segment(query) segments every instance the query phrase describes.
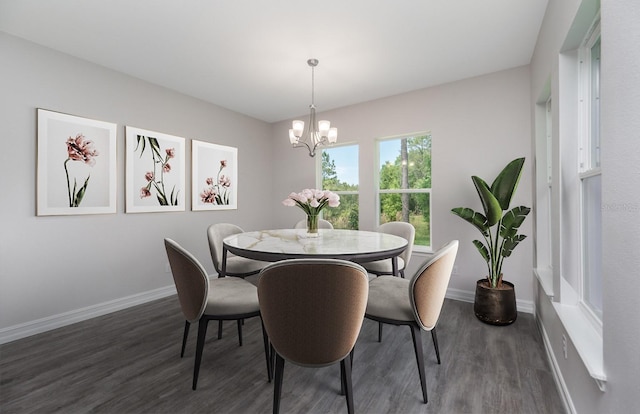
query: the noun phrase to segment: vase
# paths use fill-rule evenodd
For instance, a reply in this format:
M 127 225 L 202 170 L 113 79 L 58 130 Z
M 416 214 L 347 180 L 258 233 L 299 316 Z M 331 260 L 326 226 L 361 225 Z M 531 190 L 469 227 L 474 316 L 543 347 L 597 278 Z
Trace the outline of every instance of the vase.
M 317 237 L 319 236 L 318 229 L 318 215 L 313 215 L 309 214 L 308 216 L 307 214 L 307 236 L 310 237 Z
M 512 283 L 502 280 L 502 288 L 491 288 L 486 278 L 477 281 L 474 303 L 474 312 L 477 318 L 485 323 L 493 325 L 508 325 L 514 322 L 517 317 L 517 310 L 514 285 Z

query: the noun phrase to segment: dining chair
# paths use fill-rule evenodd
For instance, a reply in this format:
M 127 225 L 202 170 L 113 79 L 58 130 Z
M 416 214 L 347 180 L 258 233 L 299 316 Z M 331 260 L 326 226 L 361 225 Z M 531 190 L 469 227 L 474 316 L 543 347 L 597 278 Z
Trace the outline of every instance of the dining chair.
M 444 300 L 459 245 L 458 240 L 453 240 L 437 251 L 428 259 L 424 263 L 411 279 L 406 279 L 390 276 L 380 276 L 370 281 L 368 302 L 365 317 L 380 323 L 410 326 L 414 350 L 416 357 L 424 402 L 427 403 L 427 392 L 421 336 L 422 331 L 431 331 L 438 364 L 440 364 L 440 356 L 436 332 L 436 327 Z
M 229 223 L 217 223 L 209 226 L 207 230 L 207 234 L 211 256 L 215 270 L 220 275 L 222 270 L 223 252 L 223 239 L 234 234 L 239 234 L 245 232 L 242 228 L 236 225 Z M 259 261 L 242 257 L 236 256 L 228 252 L 226 263 L 226 275 L 244 278 L 253 275 L 258 274 L 262 268 L 268 264 L 267 262 Z
M 209 226 L 207 230 L 207 236 L 211 255 L 215 271 L 220 275 L 222 271 L 223 251 L 223 241 L 225 237 L 245 232 L 242 228 L 236 225 L 229 223 L 217 223 Z M 262 268 L 269 263 L 237 256 L 228 252 L 226 262 L 226 275 L 243 278 L 258 274 Z M 218 329 L 218 339 L 222 339 L 222 330 L 223 322 L 219 320 Z M 242 324 L 240 324 L 238 330 L 240 342 L 242 335 Z
M 405 276 L 404 271 L 411 257 L 415 236 L 415 229 L 413 225 L 406 222 L 395 221 L 385 223 L 379 226 L 377 231 L 383 233 L 390 234 L 404 238 L 408 241 L 407 247 L 397 258 L 399 274 L 403 279 Z M 362 263 L 362 265 L 368 272 L 378 276 L 383 275 L 393 275 L 391 259 L 385 259 L 370 262 Z
M 164 242 L 180 305 L 186 321 L 184 331 L 181 356 L 183 356 L 190 325 L 198 321 L 198 333 L 192 385 L 192 389 L 196 390 L 197 383 L 206 335 L 209 320 L 237 320 L 239 329 L 241 320 L 260 316 L 260 312 L 256 286 L 243 279 L 235 277 L 230 277 L 209 279 L 205 270 L 197 259 L 173 240 L 165 238 Z M 268 379 L 272 379 L 268 340 L 264 326 L 262 325 L 263 337 Z
M 332 224 L 328 221 L 323 219 L 318 219 L 318 229 L 332 229 L 334 228 Z M 295 224 L 294 229 L 306 229 L 307 227 L 307 219 L 302 219 Z
M 352 262 L 336 259 L 293 259 L 270 264 L 261 271 L 258 283 L 258 296 L 264 325 L 271 343 L 272 357 L 275 361 L 273 413 L 279 413 L 285 361 L 307 367 L 324 367 L 340 362 L 341 372 L 341 388 L 346 396 L 348 413 L 353 413 L 353 397 L 351 375 L 353 350 L 363 322 L 369 286 L 366 271 L 359 265 Z

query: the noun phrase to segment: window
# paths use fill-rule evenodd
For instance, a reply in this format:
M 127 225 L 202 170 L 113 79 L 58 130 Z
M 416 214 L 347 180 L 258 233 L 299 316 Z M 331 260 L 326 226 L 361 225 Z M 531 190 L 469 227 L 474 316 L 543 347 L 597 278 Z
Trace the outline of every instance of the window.
M 330 221 L 335 228 L 340 229 L 358 229 L 359 221 L 359 197 L 358 193 L 359 189 L 358 145 L 345 145 L 326 148 L 321 151 L 320 163 L 321 175 L 322 179 L 321 188 L 335 192 L 340 196 L 340 206 L 335 208 L 325 208 L 322 213 L 324 219 Z
M 580 76 L 581 100 L 580 117 L 582 126 L 580 140 L 580 165 L 579 174 L 581 194 L 582 258 L 582 279 L 581 294 L 582 302 L 596 317 L 600 322 L 602 318 L 602 274 L 601 251 L 601 180 L 600 157 L 600 24 L 596 21 L 590 34 L 580 52 Z
M 378 181 L 377 204 L 379 215 L 379 224 L 394 221 L 402 221 L 411 223 L 416 228 L 415 246 L 431 247 L 431 223 L 430 219 L 431 197 L 431 134 L 426 132 L 420 134 L 381 139 L 378 142 Z

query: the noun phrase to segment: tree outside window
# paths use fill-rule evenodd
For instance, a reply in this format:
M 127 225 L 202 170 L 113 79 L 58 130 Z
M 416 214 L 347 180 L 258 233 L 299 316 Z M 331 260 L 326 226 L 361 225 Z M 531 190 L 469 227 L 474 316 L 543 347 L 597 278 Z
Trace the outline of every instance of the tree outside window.
M 411 223 L 416 229 L 415 245 L 429 247 L 431 243 L 430 209 L 431 205 L 431 133 L 386 139 L 378 141 L 379 159 L 379 189 L 378 193 L 379 209 L 379 224 L 394 221 L 402 221 Z
M 332 191 L 336 193 L 340 196 L 340 206 L 335 208 L 324 209 L 322 213 L 324 219 L 329 221 L 336 229 L 358 229 L 359 223 L 359 197 L 358 193 L 359 189 L 358 180 L 358 145 L 347 145 L 322 149 L 321 158 L 322 189 Z

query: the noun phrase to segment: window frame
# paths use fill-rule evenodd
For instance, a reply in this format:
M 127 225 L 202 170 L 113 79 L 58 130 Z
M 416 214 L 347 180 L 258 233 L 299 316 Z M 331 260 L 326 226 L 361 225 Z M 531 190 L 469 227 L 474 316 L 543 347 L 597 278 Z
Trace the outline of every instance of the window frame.
M 588 259 L 593 252 L 587 251 L 590 245 L 586 238 L 588 230 L 587 213 L 586 209 L 590 208 L 585 201 L 585 187 L 591 178 L 603 175 L 600 163 L 600 111 L 598 101 L 597 117 L 596 123 L 598 130 L 594 135 L 593 89 L 595 80 L 598 96 L 594 98 L 599 101 L 600 97 L 600 70 L 594 75 L 592 68 L 592 56 L 591 51 L 594 45 L 601 40 L 600 17 L 597 16 L 587 34 L 584 41 L 579 50 L 579 80 L 580 102 L 579 114 L 580 120 L 579 149 L 579 159 L 578 174 L 580 197 L 580 239 L 581 243 L 580 250 L 581 255 L 580 262 L 579 294 L 578 305 L 594 327 L 600 331 L 602 330 L 602 309 L 596 309 L 587 296 L 587 286 L 594 275 L 590 270 L 588 263 Z M 599 278 L 600 286 L 604 285 L 601 268 L 599 273 L 594 276 Z M 601 228 L 599 232 L 601 238 Z
M 356 142 L 342 142 L 339 144 L 335 144 L 325 147 L 320 147 L 319 156 L 316 157 L 316 188 L 324 190 L 323 185 L 322 156 L 323 152 L 326 150 L 330 150 L 338 148 L 351 146 L 356 147 L 356 151 L 358 154 L 356 169 L 358 172 L 358 191 L 348 190 L 329 190 L 341 196 L 344 195 L 358 195 L 358 217 L 360 213 L 360 180 L 359 174 L 360 144 Z M 360 216 L 358 219 L 358 225 L 355 230 L 359 229 Z M 324 218 L 324 210 L 319 217 Z
M 433 241 L 432 237 L 433 233 L 432 228 L 433 196 L 432 192 L 433 184 L 433 173 L 431 177 L 431 187 L 420 189 L 380 189 L 380 171 L 382 166 L 380 164 L 380 146 L 381 142 L 429 135 L 432 141 L 432 135 L 431 131 L 426 130 L 417 132 L 377 138 L 375 140 L 375 149 L 374 172 L 375 210 L 374 209 L 376 227 L 380 226 L 380 212 L 381 194 L 429 194 L 429 240 L 430 244 L 427 246 L 414 243 L 413 248 L 413 252 L 418 252 L 427 253 L 432 252 Z

